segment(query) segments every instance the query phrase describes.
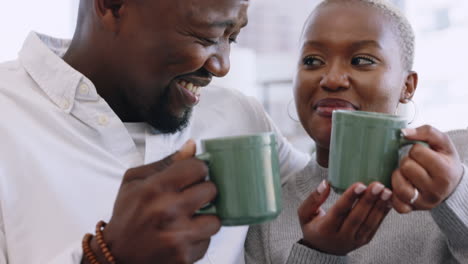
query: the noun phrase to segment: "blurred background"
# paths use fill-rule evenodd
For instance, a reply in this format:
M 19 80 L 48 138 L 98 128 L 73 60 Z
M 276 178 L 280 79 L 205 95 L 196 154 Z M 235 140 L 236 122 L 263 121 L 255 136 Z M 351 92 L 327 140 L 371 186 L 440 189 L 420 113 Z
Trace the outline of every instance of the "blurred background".
M 293 144 L 304 151 L 310 151 L 313 147 L 313 143 L 305 133 L 297 121 L 292 97 L 291 80 L 295 67 L 299 36 L 302 29 L 302 25 L 309 13 L 319 1 L 315 0 L 251 0 L 249 15 L 249 24 L 240 35 L 238 43 L 233 46 L 231 61 L 231 73 L 225 78 L 215 80 L 216 84 L 240 90 L 246 94 L 255 97 L 263 104 L 278 126 Z M 411 125 L 431 124 L 442 130 L 468 128 L 468 68 L 465 64 L 468 60 L 468 0 L 393 0 L 392 2 L 406 13 L 416 32 L 416 58 L 415 69 L 419 74 L 420 79 L 418 89 L 414 100 L 418 109 L 416 119 Z M 0 53 L 0 61 L 15 59 L 27 34 L 32 30 L 63 38 L 70 38 L 73 34 L 76 21 L 78 0 L 21 0 L 19 1 L 5 1 L 0 11 L 0 33 L 2 37 Z M 414 115 L 414 107 L 409 107 L 405 111 L 410 120 Z

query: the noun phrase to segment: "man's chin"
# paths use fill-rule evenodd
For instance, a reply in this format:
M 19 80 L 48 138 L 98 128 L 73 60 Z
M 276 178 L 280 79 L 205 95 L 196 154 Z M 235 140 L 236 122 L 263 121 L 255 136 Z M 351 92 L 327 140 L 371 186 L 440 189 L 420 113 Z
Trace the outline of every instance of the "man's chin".
M 159 112 L 159 114 L 152 115 L 148 120 L 148 124 L 158 131 L 165 134 L 173 134 L 181 131 L 187 127 L 189 123 L 192 111 L 192 108 L 188 108 L 190 109 L 185 110 L 182 115 L 178 116 L 168 113 L 163 113 Z

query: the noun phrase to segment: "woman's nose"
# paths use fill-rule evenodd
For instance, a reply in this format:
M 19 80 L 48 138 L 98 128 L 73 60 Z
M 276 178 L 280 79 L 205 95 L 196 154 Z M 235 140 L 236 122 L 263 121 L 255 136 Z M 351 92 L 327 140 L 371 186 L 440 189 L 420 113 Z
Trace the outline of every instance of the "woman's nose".
M 332 66 L 328 72 L 323 75 L 320 84 L 321 88 L 330 92 L 336 92 L 348 89 L 350 86 L 349 76 L 347 72 L 342 67 L 338 66 Z

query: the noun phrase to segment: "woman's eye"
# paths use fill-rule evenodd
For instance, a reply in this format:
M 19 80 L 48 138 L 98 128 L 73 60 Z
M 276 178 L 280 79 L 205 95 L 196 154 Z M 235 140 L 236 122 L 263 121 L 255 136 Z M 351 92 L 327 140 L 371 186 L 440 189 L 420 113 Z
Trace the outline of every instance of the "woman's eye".
M 370 57 L 366 57 L 361 56 L 357 57 L 356 57 L 351 60 L 351 64 L 354 65 L 358 66 L 367 65 L 371 65 L 376 64 L 376 60 Z
M 310 66 L 315 67 L 324 65 L 324 62 L 318 58 L 314 57 L 307 57 L 303 59 L 303 64 L 307 66 Z

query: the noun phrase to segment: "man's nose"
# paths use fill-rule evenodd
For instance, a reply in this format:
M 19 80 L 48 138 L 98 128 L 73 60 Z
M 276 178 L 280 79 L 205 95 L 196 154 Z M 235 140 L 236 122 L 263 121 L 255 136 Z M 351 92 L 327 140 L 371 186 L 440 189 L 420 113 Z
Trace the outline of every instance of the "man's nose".
M 215 76 L 218 77 L 222 77 L 226 75 L 229 71 L 230 69 L 230 47 L 228 46 L 223 46 L 225 45 L 218 47 L 217 51 L 210 56 L 205 63 L 204 68 Z

